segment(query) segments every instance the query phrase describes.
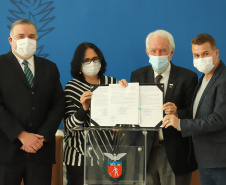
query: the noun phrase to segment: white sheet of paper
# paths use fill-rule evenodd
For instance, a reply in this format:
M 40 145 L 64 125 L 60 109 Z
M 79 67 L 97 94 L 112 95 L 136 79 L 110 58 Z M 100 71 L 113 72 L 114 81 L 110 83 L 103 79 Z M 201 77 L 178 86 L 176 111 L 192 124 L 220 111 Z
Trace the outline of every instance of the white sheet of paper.
M 108 86 L 99 86 L 97 89 L 92 92 L 91 105 L 91 118 L 97 123 L 101 126 L 115 126 L 111 124 L 109 122 L 109 115 L 108 102 L 109 90 Z M 92 123 L 91 126 L 93 126 Z
M 157 86 L 147 85 L 141 85 L 140 88 L 140 124 L 138 124 L 142 127 L 154 127 L 162 120 L 163 116 L 162 106 L 163 104 L 163 93 Z
M 109 114 L 110 112 L 109 122 L 116 125 L 117 124 L 123 124 L 138 125 L 139 120 L 138 119 L 138 115 L 139 95 L 139 83 L 129 83 L 127 87 L 125 88 L 118 84 L 110 84 L 109 87 L 109 95 L 110 93 L 109 100 Z
M 162 120 L 163 116 L 162 106 L 163 104 L 163 92 L 155 85 L 139 85 L 139 83 L 129 83 L 128 87 L 124 88 L 117 84 L 111 84 L 108 86 L 99 86 L 93 93 L 91 101 L 91 119 L 95 121 L 98 125 L 103 126 L 114 126 L 117 124 L 122 124 L 139 125 L 142 127 L 154 127 Z

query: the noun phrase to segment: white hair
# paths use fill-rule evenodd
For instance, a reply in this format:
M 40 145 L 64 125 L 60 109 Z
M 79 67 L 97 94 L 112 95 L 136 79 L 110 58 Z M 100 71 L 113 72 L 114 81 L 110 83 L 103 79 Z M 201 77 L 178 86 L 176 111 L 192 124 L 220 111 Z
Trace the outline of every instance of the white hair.
M 156 30 L 156 31 L 149 33 L 149 34 L 146 38 L 146 49 L 149 50 L 149 41 L 152 36 L 157 35 L 168 39 L 169 43 L 169 48 L 170 50 L 175 49 L 175 45 L 173 36 L 168 32 L 164 30 Z

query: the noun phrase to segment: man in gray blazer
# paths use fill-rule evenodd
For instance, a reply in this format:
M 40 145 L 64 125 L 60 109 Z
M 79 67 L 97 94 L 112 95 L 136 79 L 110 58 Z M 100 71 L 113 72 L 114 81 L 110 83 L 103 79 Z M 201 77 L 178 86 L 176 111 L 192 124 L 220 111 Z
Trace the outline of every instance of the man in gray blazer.
M 172 126 L 176 129 L 181 131 L 183 137 L 192 136 L 194 145 L 195 155 L 198 164 L 200 179 L 202 185 L 225 185 L 226 181 L 226 68 L 223 62 L 219 60 L 219 51 L 216 46 L 214 38 L 208 34 L 204 33 L 197 36 L 191 41 L 194 65 L 200 72 L 204 73 L 200 79 L 197 87 L 196 88 L 192 103 L 192 113 L 193 119 L 178 119 L 177 117 L 170 115 L 165 116 L 163 120 L 163 124 L 166 129 L 170 128 Z
M 165 114 L 173 114 L 181 118 L 188 118 L 193 94 L 198 81 L 197 74 L 192 71 L 175 65 L 170 61 L 173 56 L 175 46 L 173 37 L 169 32 L 162 30 L 157 30 L 149 34 L 146 39 L 146 52 L 149 57 L 149 61 L 150 65 L 143 67 L 132 72 L 131 77 L 131 82 L 150 83 L 164 83 L 164 102 L 163 109 Z M 172 127 L 168 129 L 162 129 L 154 135 L 153 132 L 148 133 L 148 153 L 151 153 L 148 157 L 147 176 L 147 184 L 160 185 L 190 185 L 191 179 L 191 172 L 198 168 L 195 160 L 191 163 L 188 162 L 189 155 L 192 155 L 192 151 L 190 154 L 190 138 L 182 138 L 181 133 Z M 163 77 L 157 82 L 156 80 L 160 74 Z M 154 136 L 154 143 L 153 141 Z
M 64 93 L 60 82 L 58 69 L 56 65 L 47 59 L 41 58 L 34 55 L 37 45 L 37 30 L 35 25 L 30 21 L 26 19 L 20 19 L 11 25 L 9 41 L 12 51 L 6 54 L 0 56 L 0 149 L 0 185 L 16 185 L 20 184 L 23 177 L 25 185 L 33 185 L 37 184 L 44 185 L 51 185 L 52 164 L 55 162 L 55 133 L 61 121 L 64 111 Z

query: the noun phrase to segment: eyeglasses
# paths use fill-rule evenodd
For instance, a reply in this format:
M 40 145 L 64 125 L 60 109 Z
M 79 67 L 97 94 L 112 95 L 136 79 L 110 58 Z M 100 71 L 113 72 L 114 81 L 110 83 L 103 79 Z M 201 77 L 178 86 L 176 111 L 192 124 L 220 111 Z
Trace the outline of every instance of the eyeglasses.
M 100 62 L 100 61 L 99 57 L 94 57 L 91 59 L 87 58 L 83 60 L 83 64 L 87 65 L 91 63 L 92 62 L 96 63 Z

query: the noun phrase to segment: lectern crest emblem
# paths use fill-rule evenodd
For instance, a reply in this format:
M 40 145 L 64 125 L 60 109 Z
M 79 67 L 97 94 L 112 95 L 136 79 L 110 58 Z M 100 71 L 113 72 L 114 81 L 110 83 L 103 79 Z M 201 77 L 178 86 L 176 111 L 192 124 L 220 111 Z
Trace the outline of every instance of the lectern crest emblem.
M 120 153 L 116 155 L 117 154 L 105 153 L 103 154 L 108 157 L 111 161 L 106 162 L 108 161 L 105 160 L 103 164 L 104 173 L 106 177 L 107 178 L 111 181 L 114 182 L 118 182 L 118 181 L 123 179 L 126 173 L 126 169 L 127 169 L 126 165 L 126 161 L 125 160 L 123 161 L 118 161 L 128 153 Z

